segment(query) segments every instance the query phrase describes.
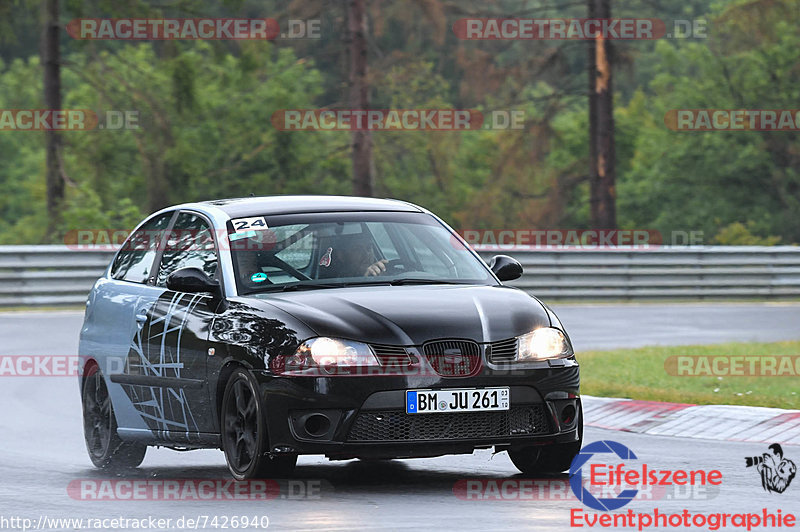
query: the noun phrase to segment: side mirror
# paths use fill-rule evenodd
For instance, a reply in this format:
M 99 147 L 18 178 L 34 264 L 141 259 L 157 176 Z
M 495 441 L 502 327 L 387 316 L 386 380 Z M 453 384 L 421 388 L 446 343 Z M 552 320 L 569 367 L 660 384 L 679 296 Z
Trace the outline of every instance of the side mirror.
M 489 267 L 501 282 L 517 279 L 522 275 L 523 271 L 521 264 L 516 260 L 511 257 L 504 255 L 497 255 L 492 257 L 489 263 Z
M 175 271 L 168 276 L 166 280 L 166 286 L 169 290 L 192 293 L 210 292 L 214 297 L 221 297 L 221 291 L 219 282 L 210 278 L 207 274 L 198 268 L 192 267 L 187 267 Z

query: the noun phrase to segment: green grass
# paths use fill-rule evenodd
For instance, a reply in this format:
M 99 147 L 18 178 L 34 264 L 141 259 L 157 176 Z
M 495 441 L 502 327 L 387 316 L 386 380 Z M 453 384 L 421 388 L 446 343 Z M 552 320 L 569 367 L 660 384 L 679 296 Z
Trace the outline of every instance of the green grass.
M 581 366 L 581 392 L 587 395 L 697 404 L 725 404 L 800 409 L 800 377 L 784 376 L 745 377 L 741 376 L 677 376 L 669 374 L 665 368 L 665 362 L 668 357 L 682 355 L 730 356 L 745 355 L 800 355 L 800 340 L 771 343 L 731 343 L 701 346 L 650 347 L 609 351 L 580 352 L 576 355 Z

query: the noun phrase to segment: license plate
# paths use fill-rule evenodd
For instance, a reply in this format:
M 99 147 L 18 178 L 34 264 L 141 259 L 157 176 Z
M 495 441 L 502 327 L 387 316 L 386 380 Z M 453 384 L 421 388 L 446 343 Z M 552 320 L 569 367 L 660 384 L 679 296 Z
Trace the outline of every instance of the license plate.
M 417 414 L 509 410 L 510 393 L 508 387 L 500 387 L 496 388 L 466 389 L 428 390 L 406 390 L 406 414 Z

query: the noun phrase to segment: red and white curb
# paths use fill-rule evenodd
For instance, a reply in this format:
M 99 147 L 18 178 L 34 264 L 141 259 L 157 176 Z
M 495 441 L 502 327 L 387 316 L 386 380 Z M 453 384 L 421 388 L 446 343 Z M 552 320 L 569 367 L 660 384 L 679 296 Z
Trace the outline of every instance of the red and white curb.
M 653 435 L 715 440 L 772 443 L 777 441 L 786 444 L 800 445 L 800 411 L 771 408 L 723 405 L 700 405 L 582 396 L 585 425 L 601 428 Z

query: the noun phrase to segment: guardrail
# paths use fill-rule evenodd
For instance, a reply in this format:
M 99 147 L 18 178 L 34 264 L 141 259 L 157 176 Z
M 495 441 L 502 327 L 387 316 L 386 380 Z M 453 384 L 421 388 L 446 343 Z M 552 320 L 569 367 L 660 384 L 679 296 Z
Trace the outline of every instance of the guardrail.
M 631 300 L 636 299 L 776 299 L 800 297 L 800 247 L 788 246 L 765 247 L 735 246 L 665 247 L 652 249 L 542 249 L 531 251 L 515 249 L 488 251 L 485 247 L 479 251 L 486 261 L 494 254 L 507 254 L 513 256 L 522 263 L 524 272 L 521 278 L 510 283 L 546 300 L 593 299 Z
M 709 246 L 705 247 L 666 247 L 642 250 L 629 248 L 607 249 L 573 249 L 477 248 L 486 261 L 495 254 L 508 254 L 519 260 L 524 267 L 524 276 L 510 283 L 548 301 L 560 300 L 711 299 L 765 299 L 800 298 L 800 246 L 761 247 Z M 111 260 L 113 253 L 108 251 L 75 251 L 63 246 L 0 246 L 0 307 L 82 305 L 90 288 Z
M 112 251 L 74 251 L 65 246 L 0 246 L 0 307 L 17 306 L 44 306 L 83 305 L 89 291 L 97 278 L 102 274 L 114 255 Z

